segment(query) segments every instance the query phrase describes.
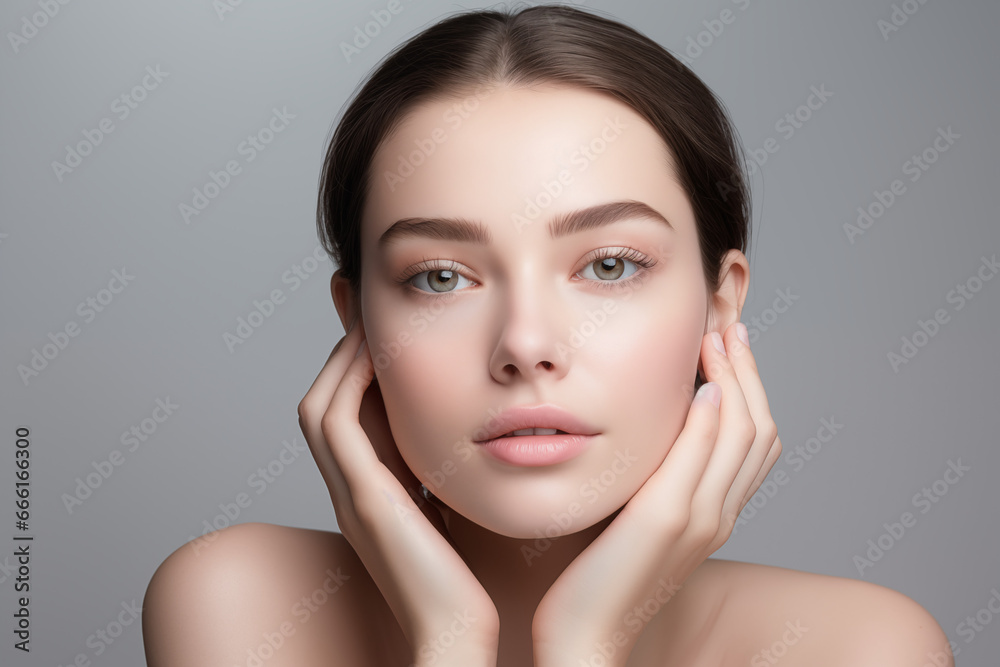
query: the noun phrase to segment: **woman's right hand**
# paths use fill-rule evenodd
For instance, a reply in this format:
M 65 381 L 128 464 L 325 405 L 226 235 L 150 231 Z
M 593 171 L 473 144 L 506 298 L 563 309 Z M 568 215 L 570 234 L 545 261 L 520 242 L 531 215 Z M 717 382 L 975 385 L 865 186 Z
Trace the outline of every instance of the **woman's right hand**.
M 363 325 L 357 323 L 339 342 L 298 407 L 299 424 L 330 492 L 340 530 L 356 552 L 392 610 L 414 652 L 417 665 L 496 665 L 500 622 L 495 604 L 455 549 L 439 512 L 429 501 L 418 507 L 402 484 L 415 488 L 420 484 L 398 453 L 380 400 L 371 437 L 358 416 L 374 414 L 361 408 L 375 373 L 367 345 L 356 354 L 364 341 Z M 461 622 L 456 633 L 456 618 L 474 619 L 470 627 Z M 370 389 L 381 399 L 377 384 Z M 380 460 L 377 449 L 393 469 Z

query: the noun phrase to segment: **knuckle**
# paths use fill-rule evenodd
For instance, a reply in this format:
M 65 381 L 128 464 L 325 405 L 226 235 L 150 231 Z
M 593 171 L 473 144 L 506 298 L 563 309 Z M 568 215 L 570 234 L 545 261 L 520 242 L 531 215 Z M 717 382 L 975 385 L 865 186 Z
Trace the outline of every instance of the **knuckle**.
M 329 401 L 325 404 L 320 400 L 311 395 L 307 394 L 299 403 L 297 407 L 297 413 L 300 419 L 307 423 L 312 423 L 323 416 L 324 412 L 329 405 Z
M 692 516 L 690 507 L 679 507 L 672 511 L 656 513 L 650 520 L 655 531 L 660 534 L 675 535 L 679 535 L 687 531 L 690 525 Z
M 320 420 L 321 431 L 328 444 L 332 444 L 336 439 L 339 422 L 337 413 L 329 408 L 323 415 Z
M 729 366 L 720 361 L 714 360 L 709 363 L 708 374 L 711 377 L 717 377 L 723 374 Z
M 737 359 L 747 358 L 748 359 L 751 357 L 749 348 L 739 340 L 738 344 L 727 346 L 727 353 L 730 358 Z M 738 338 L 734 339 L 738 341 Z
M 757 428 L 757 433 L 760 434 L 763 439 L 768 442 L 774 442 L 777 437 L 777 427 L 775 423 L 772 419 L 767 419 L 766 421 L 762 421 Z
M 718 533 L 721 523 L 722 506 L 705 508 L 697 513 L 697 518 L 690 519 L 687 526 L 686 533 L 692 541 L 698 544 L 703 544 L 712 541 Z
M 339 530 L 352 546 L 357 545 L 360 539 L 364 534 L 357 516 L 352 512 L 345 512 L 340 508 L 336 508 L 336 517 Z
M 370 497 L 353 488 L 351 492 L 354 503 L 354 513 L 359 527 L 367 534 L 371 527 L 377 526 L 383 516 L 382 503 L 386 500 L 383 498 Z
M 721 526 L 721 509 L 720 512 L 712 515 L 718 518 L 701 522 L 695 527 L 693 534 L 698 544 L 707 544 L 712 542 L 718 534 Z

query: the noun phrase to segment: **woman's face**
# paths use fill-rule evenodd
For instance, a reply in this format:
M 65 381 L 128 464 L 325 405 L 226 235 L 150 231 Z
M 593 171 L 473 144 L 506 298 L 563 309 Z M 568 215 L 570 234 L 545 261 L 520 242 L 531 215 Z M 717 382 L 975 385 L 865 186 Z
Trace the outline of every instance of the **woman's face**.
M 539 86 L 529 89 L 502 88 L 457 100 L 428 103 L 414 110 L 374 157 L 372 185 L 362 223 L 362 319 L 392 434 L 402 456 L 417 478 L 454 511 L 496 533 L 521 539 L 570 534 L 596 524 L 624 505 L 660 465 L 682 428 L 690 404 L 708 306 L 693 212 L 675 176 L 670 155 L 656 131 L 628 106 L 598 93 L 574 88 Z M 588 423 L 599 432 L 576 458 L 552 465 L 521 467 L 496 460 L 475 442 L 504 408 L 555 404 Z M 647 216 L 638 209 L 609 224 L 590 225 L 553 237 L 549 223 L 581 209 L 620 201 L 637 202 L 651 209 Z M 460 218 L 482 228 L 482 238 L 456 233 L 399 234 L 383 245 L 379 239 L 400 219 Z

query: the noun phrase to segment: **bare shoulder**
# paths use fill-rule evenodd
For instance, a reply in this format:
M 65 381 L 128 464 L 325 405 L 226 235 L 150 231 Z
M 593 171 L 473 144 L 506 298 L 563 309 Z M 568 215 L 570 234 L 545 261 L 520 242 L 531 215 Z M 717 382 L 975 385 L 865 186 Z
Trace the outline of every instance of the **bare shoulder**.
M 708 570 L 721 587 L 722 605 L 716 629 L 720 640 L 729 640 L 725 663 L 735 665 L 770 666 L 780 659 L 783 666 L 846 667 L 935 665 L 942 667 L 954 667 L 946 636 L 935 619 L 923 606 L 901 592 L 869 582 L 766 565 L 719 559 L 707 559 Z
M 333 656 L 337 664 L 374 665 L 392 662 L 388 653 L 393 627 L 383 622 L 388 607 L 349 543 L 339 533 L 261 523 L 244 523 L 191 540 L 170 554 L 153 574 L 144 597 L 142 622 L 144 646 L 148 667 L 187 667 L 265 664 L 269 667 L 329 665 Z

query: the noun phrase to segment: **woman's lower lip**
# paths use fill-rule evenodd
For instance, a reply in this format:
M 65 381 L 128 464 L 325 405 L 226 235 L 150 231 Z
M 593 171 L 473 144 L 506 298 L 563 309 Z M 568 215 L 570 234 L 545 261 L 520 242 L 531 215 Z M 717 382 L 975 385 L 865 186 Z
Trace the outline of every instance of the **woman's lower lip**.
M 582 452 L 595 436 L 576 434 L 555 434 L 551 435 L 531 435 L 495 438 L 491 440 L 477 442 L 493 457 L 508 464 L 520 466 L 540 466 L 556 464 L 573 458 Z

